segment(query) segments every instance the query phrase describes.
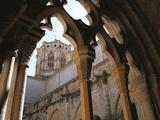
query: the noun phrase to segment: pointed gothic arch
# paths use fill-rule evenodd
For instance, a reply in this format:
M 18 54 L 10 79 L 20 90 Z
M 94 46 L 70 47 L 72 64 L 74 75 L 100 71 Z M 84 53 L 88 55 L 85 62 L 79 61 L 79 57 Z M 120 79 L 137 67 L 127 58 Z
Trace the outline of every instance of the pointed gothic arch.
M 57 108 L 54 110 L 53 111 L 50 118 L 48 119 L 51 120 L 65 120 L 66 117 L 64 112 L 62 112 L 64 111 L 58 108 Z
M 67 24 L 71 29 L 72 33 L 74 30 L 74 37 L 73 35 L 76 44 L 78 45 L 76 46 L 81 46 L 85 43 L 84 42 L 79 30 L 78 29 L 76 25 L 70 16 L 61 8 L 57 7 L 47 6 L 39 15 L 37 18 L 37 26 L 43 18 L 47 16 L 56 16 L 54 15 L 58 16 L 56 15 L 60 16 L 59 15 L 63 17 L 63 18 Z

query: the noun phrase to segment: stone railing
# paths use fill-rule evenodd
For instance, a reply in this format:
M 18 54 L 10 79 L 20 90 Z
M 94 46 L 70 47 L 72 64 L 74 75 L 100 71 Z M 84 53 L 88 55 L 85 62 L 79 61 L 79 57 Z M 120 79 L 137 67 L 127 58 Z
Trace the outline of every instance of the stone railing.
M 78 83 L 79 85 L 78 77 L 75 78 L 65 84 L 49 93 L 42 97 L 38 99 L 38 100 L 31 104 L 24 107 L 24 111 L 23 116 L 25 117 L 27 115 L 32 114 L 39 111 L 44 110 L 49 106 L 52 105 L 57 104 L 55 103 L 60 102 L 64 99 L 64 95 L 70 94 L 71 97 L 73 93 L 75 95 L 76 92 L 79 96 L 79 87 Z

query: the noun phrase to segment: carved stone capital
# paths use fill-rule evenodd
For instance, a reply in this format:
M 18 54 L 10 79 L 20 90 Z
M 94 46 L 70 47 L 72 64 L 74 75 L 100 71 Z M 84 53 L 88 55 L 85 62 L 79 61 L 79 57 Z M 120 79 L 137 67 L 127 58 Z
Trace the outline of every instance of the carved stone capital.
M 8 57 L 17 57 L 17 50 L 12 50 L 14 51 L 8 51 L 7 54 Z
M 82 46 L 84 47 L 79 47 L 74 50 L 72 55 L 73 59 L 73 60 L 75 63 L 77 67 L 79 78 L 80 79 L 89 79 L 90 77 L 92 66 L 92 64 L 95 58 L 95 50 L 92 48 L 87 47 L 89 46 Z
M 24 66 L 28 67 L 28 62 L 30 58 L 32 53 L 36 47 L 36 42 L 35 41 L 31 41 L 31 39 L 29 42 L 29 40 L 25 42 L 24 43 L 20 51 L 21 57 L 21 64 L 26 65 Z

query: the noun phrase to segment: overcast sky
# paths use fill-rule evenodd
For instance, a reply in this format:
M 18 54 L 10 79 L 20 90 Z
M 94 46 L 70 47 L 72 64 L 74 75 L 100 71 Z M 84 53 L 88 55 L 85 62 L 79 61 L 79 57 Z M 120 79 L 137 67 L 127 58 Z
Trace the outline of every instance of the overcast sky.
M 55 38 L 58 39 L 67 44 L 70 44 L 66 39 L 62 37 L 64 33 L 63 27 L 60 22 L 59 22 L 57 18 L 53 17 L 51 19 L 52 24 L 54 29 L 51 31 L 50 31 L 46 29 L 45 30 L 45 36 L 38 42 L 37 47 L 38 48 L 42 45 L 43 41 L 47 41 L 47 42 L 55 40 Z M 74 0 L 68 0 L 67 6 L 66 4 L 64 7 L 65 9 L 70 15 L 71 16 L 75 19 L 81 19 L 83 21 L 87 22 L 86 18 L 85 17 L 87 13 L 85 9 L 84 9 L 80 3 Z M 31 57 L 29 64 L 29 69 L 27 70 L 27 74 L 31 76 L 34 76 L 35 74 L 36 57 L 36 49 L 35 49 Z

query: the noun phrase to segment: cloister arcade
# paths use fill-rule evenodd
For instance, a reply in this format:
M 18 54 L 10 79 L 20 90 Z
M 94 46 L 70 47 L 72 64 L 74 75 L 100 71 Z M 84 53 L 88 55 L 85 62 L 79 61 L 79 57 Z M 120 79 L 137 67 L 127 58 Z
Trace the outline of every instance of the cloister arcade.
M 14 2 L 3 4 L 5 6 L 10 6 L 12 7 L 3 8 L 4 13 L 1 13 L 0 28 L 0 103 L 1 113 L 4 108 L 8 111 L 3 114 L 9 118 L 4 120 L 22 120 L 24 98 L 26 79 L 26 70 L 29 66 L 28 63 L 38 41 L 44 36 L 45 32 L 42 28 L 46 28 L 50 30 L 54 29 L 51 23 L 51 17 L 56 17 L 61 23 L 63 25 L 64 33 L 63 37 L 67 39 L 73 46 L 73 60 L 77 67 L 80 90 L 80 99 L 81 103 L 80 105 L 81 115 L 82 120 L 93 120 L 94 118 L 91 94 L 89 85 L 90 81 L 89 79 L 91 74 L 92 64 L 95 58 L 95 46 L 97 45 L 96 36 L 97 36 L 102 47 L 103 52 L 108 56 L 109 60 L 114 64 L 109 74 L 116 79 L 116 83 L 120 92 L 120 94 L 116 102 L 121 104 L 116 106 L 118 112 L 123 114 L 125 120 L 136 120 L 133 109 L 137 109 L 137 113 L 141 120 L 156 120 L 160 119 L 160 85 L 159 78 L 160 70 L 159 72 L 160 64 L 160 50 L 159 46 L 160 36 L 159 32 L 160 28 L 159 22 L 160 18 L 159 14 L 160 10 L 159 8 L 160 2 L 157 0 L 151 4 L 149 0 L 141 0 L 137 1 L 125 0 L 117 1 L 119 0 L 77 0 L 84 8 L 89 13 L 85 16 L 89 24 L 85 24 L 82 19 L 77 20 L 71 17 L 64 8 L 64 5 L 69 1 L 63 0 L 25 0 L 27 1 L 19 0 L 15 0 Z M 58 115 L 62 114 L 60 110 L 54 110 L 51 120 Z M 101 119 L 95 114 L 97 120 Z M 37 117 L 36 120 L 40 120 L 42 119 Z M 150 9 L 149 13 L 146 9 Z M 66 118 L 60 118 L 64 120 Z

